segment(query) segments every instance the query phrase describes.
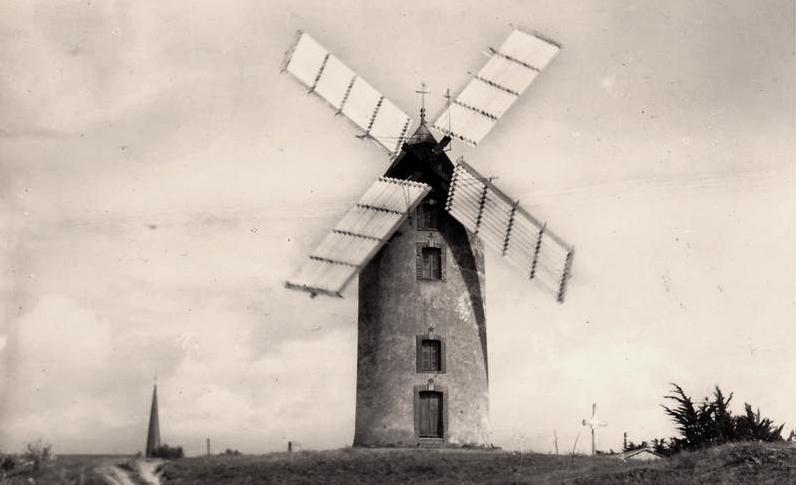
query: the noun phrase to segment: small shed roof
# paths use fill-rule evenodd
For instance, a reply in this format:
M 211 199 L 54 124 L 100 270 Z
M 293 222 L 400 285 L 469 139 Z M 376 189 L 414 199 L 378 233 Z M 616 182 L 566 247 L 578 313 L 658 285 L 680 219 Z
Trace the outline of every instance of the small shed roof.
M 655 460 L 659 459 L 664 458 L 664 456 L 650 448 L 643 448 L 635 450 L 629 451 L 622 454 L 622 458 L 626 460 L 630 459 L 635 460 Z

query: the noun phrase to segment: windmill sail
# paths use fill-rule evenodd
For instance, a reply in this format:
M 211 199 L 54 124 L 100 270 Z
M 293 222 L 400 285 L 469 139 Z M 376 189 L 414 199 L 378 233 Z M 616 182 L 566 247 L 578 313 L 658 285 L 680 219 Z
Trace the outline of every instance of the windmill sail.
M 348 283 L 361 269 L 365 267 L 390 238 L 411 212 L 430 190 L 428 185 L 412 181 L 381 177 L 373 184 L 359 201 L 347 212 L 343 218 L 311 255 L 296 275 L 285 283 L 288 288 L 306 291 L 312 294 L 324 294 L 340 297 L 342 291 Z
M 536 280 L 556 295 L 559 302 L 564 302 L 567 282 L 570 274 L 574 250 L 536 218 L 531 215 L 463 161 L 459 161 L 454 170 L 446 205 L 448 212 L 470 231 L 480 236 L 482 240 L 530 278 Z
M 393 103 L 382 95 L 368 83 L 306 33 L 299 31 L 294 46 L 289 50 L 282 68 L 289 72 L 316 94 L 333 106 L 338 112 L 345 115 L 369 136 L 385 147 L 390 154 L 398 153 L 412 120 Z
M 491 55 L 490 59 L 436 121 L 433 126 L 437 129 L 453 137 L 475 146 L 486 136 L 495 124 L 558 52 L 559 46 L 535 36 L 515 29 L 498 49 L 490 49 Z

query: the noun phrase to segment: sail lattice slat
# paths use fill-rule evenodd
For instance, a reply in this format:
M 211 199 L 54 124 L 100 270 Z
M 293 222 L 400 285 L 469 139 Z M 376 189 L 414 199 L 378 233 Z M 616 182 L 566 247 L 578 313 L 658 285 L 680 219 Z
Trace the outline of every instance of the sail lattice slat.
M 453 137 L 472 145 L 479 144 L 503 115 L 558 52 L 559 46 L 536 36 L 515 29 L 498 49 L 491 49 L 492 57 L 437 119 L 433 126 L 437 129 Z
M 403 218 L 401 214 L 392 213 L 381 211 L 376 211 L 363 207 L 355 206 L 348 211 L 338 225 L 353 233 L 360 234 L 372 237 L 378 237 Z
M 476 234 L 490 247 L 494 249 L 527 277 L 535 280 L 554 293 L 559 301 L 563 302 L 574 253 L 573 249 L 542 223 L 523 209 L 517 201 L 513 201 L 489 181 L 481 176 L 469 165 L 461 160 L 454 169 L 446 205 L 448 212 L 468 230 Z
M 283 69 L 295 76 L 299 81 L 330 104 L 335 109 L 347 117 L 370 137 L 377 141 L 391 154 L 397 153 L 402 145 L 411 123 L 410 118 L 394 104 L 305 32 L 298 32 L 295 44 L 288 52 Z
M 428 185 L 411 181 L 382 177 L 373 184 L 312 253 L 296 275 L 285 283 L 288 288 L 310 292 L 312 294 L 323 294 L 339 296 L 348 283 L 379 251 L 411 212 L 430 190 Z

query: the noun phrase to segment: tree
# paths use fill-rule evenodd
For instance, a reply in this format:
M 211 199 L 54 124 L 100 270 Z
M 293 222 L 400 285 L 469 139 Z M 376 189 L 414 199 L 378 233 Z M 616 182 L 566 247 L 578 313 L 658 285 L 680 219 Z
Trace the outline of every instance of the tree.
M 665 411 L 675 422 L 682 437 L 672 439 L 682 448 L 690 449 L 699 447 L 705 442 L 709 432 L 710 427 L 710 406 L 706 397 L 704 402 L 697 406 L 689 396 L 687 396 L 682 388 L 676 384 L 672 383 L 673 389 L 672 394 L 665 396 L 665 399 L 670 399 L 677 403 L 676 407 L 672 408 L 662 405 Z
M 672 383 L 673 391 L 664 398 L 674 401 L 678 405 L 671 407 L 661 405 L 677 425 L 681 437 L 672 438 L 669 445 L 670 452 L 682 449 L 692 449 L 708 446 L 712 446 L 734 441 L 754 440 L 771 441 L 782 441 L 781 431 L 785 425 L 775 426 L 771 419 L 761 417 L 760 411 L 754 412 L 750 404 L 745 403 L 745 415 L 734 416 L 729 408 L 733 396 L 731 392 L 726 398 L 719 386 L 715 387 L 712 400 L 706 397 L 698 405 L 676 384 Z M 662 443 L 656 443 L 656 448 L 666 446 Z
M 750 403 L 745 403 L 745 415 L 737 416 L 735 422 L 735 429 L 738 439 L 745 440 L 757 440 L 770 442 L 773 441 L 780 441 L 783 439 L 781 434 L 785 424 L 776 427 L 770 418 L 761 418 L 760 409 L 754 412 Z

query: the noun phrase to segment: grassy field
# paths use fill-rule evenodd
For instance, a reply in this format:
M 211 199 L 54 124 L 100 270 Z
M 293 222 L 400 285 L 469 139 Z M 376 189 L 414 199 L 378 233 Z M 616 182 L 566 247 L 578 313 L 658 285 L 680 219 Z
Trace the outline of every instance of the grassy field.
M 388 484 L 411 483 L 446 484 L 480 483 L 491 484 L 681 484 L 686 483 L 747 484 L 796 484 L 796 446 L 765 443 L 743 443 L 723 446 L 691 453 L 683 453 L 672 458 L 653 462 L 624 462 L 615 456 L 575 457 L 574 464 L 571 457 L 528 453 L 520 454 L 498 451 L 432 449 L 428 450 L 382 449 L 378 450 L 350 449 L 317 452 L 275 453 L 265 455 L 221 456 L 187 458 L 164 464 L 161 469 L 165 484 L 302 484 L 313 483 L 336 484 Z
M 98 469 L 108 463 L 124 463 L 129 457 L 118 455 L 59 455 L 40 472 L 34 473 L 21 469 L 0 481 L 0 485 L 60 484 L 69 485 L 104 485 L 108 483 Z

